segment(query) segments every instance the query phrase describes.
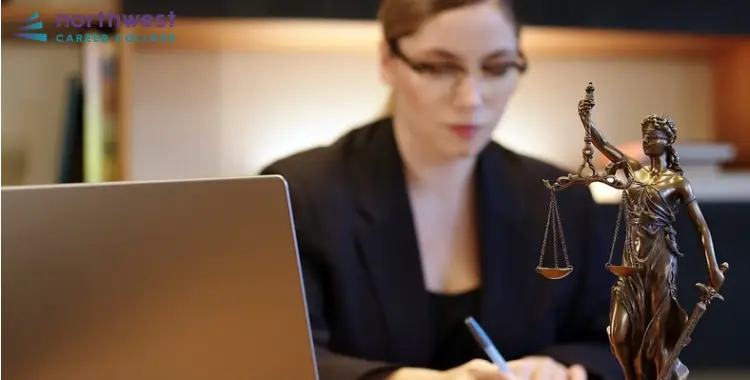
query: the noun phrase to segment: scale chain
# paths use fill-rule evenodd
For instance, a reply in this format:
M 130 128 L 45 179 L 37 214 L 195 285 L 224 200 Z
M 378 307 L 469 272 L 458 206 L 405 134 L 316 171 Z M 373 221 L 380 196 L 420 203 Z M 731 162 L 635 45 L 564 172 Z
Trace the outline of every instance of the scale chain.
M 623 189 L 619 208 L 618 206 L 618 211 L 614 233 L 611 249 L 608 262 L 611 265 L 616 247 L 616 244 L 619 232 L 620 224 L 622 219 L 623 211 L 624 204 L 626 200 L 626 194 Z M 627 230 L 625 239 L 624 239 L 626 245 L 628 240 L 627 235 Z
M 555 213 L 557 224 L 560 241 L 561 248 L 565 261 L 566 267 L 570 267 L 570 263 L 569 258 L 567 252 L 567 248 L 565 240 L 564 231 L 556 199 L 555 200 Z M 556 267 L 557 265 L 557 256 L 555 259 Z
M 538 266 L 541 267 L 544 265 L 543 261 L 545 256 L 549 230 L 550 228 L 550 222 L 552 218 L 553 209 L 554 203 L 555 193 L 553 189 L 550 189 L 551 192 L 550 201 L 548 212 L 548 215 L 544 232 L 544 234 Z
M 557 207 L 558 207 L 555 196 L 552 200 L 552 204 L 554 208 L 552 216 L 552 220 L 553 246 L 553 259 L 555 268 L 559 268 L 558 259 L 558 245 L 557 243 L 558 233 L 556 216 L 557 214 Z
M 554 268 L 559 268 L 559 250 L 561 250 L 565 261 L 566 267 L 570 266 L 569 256 L 568 258 L 567 250 L 562 223 L 559 213 L 559 207 L 556 198 L 556 194 L 554 189 L 550 189 L 551 194 L 550 199 L 548 214 L 539 261 L 539 267 L 544 266 L 544 259 L 547 249 L 547 244 L 549 237 L 549 232 L 552 231 L 553 256 Z M 558 247 L 558 237 L 559 237 L 561 247 Z

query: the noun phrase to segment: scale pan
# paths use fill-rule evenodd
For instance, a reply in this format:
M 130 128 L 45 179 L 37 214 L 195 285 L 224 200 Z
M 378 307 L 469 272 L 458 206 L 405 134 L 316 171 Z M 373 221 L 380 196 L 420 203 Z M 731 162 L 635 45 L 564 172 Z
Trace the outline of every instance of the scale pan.
M 538 266 L 536 269 L 537 272 L 545 278 L 554 280 L 561 279 L 567 276 L 572 272 L 574 268 L 570 266 L 563 268 L 557 268 L 553 267 L 553 268 Z
M 623 266 L 607 265 L 607 270 L 608 270 L 615 275 L 621 277 L 628 277 L 640 272 L 641 272 L 642 268 L 637 267 Z

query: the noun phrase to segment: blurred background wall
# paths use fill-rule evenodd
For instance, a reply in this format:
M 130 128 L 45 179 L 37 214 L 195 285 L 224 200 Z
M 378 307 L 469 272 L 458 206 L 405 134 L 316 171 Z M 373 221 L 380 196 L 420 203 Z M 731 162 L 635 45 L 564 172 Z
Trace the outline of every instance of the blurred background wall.
M 266 163 L 297 150 L 328 143 L 346 131 L 376 117 L 385 100 L 387 89 L 381 84 L 376 65 L 374 45 L 369 51 L 343 52 L 264 51 L 220 52 L 146 50 L 132 53 L 132 103 L 128 145 L 123 158 L 130 169 L 129 180 L 248 175 L 256 172 Z M 572 169 L 579 161 L 583 135 L 575 108 L 588 81 L 595 82 L 597 103 L 593 116 L 609 140 L 620 145 L 639 140 L 639 121 L 650 113 L 666 113 L 677 121 L 680 143 L 713 144 L 716 140 L 712 65 L 705 59 L 575 59 L 531 56 L 531 66 L 496 133 L 496 139 L 512 149 Z M 52 47 L 10 42 L 3 44 L 3 150 L 7 156 L 24 155 L 24 175 L 16 174 L 22 183 L 52 183 L 57 179 L 63 137 L 61 125 L 66 116 L 68 75 L 80 70 L 82 58 L 78 48 Z M 733 181 L 711 182 L 713 189 L 697 180 L 696 185 L 715 198 L 730 193 L 738 197 L 736 189 L 750 186 L 750 174 Z M 677 150 L 684 160 L 687 151 Z

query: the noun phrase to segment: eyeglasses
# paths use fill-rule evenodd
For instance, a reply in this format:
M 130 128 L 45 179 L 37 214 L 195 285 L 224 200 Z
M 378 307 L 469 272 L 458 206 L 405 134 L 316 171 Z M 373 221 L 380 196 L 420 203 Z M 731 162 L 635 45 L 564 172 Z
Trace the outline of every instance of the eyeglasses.
M 446 93 L 455 91 L 466 78 L 470 77 L 470 70 L 454 63 L 422 63 L 416 62 L 406 56 L 400 48 L 397 39 L 390 39 L 388 43 L 391 54 L 407 65 L 411 70 L 420 75 L 426 85 L 432 90 Z M 526 71 L 528 66 L 527 61 L 523 53 L 519 52 L 515 59 L 482 68 L 482 73 L 478 81 L 483 93 L 492 93 L 503 89 L 506 80 L 514 70 L 521 74 Z

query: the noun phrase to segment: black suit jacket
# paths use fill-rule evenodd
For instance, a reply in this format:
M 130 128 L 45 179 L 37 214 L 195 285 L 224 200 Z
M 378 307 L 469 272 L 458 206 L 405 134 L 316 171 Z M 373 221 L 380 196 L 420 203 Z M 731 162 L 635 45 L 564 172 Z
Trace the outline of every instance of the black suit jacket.
M 263 170 L 261 174 L 280 174 L 288 180 L 318 368 L 322 380 L 342 380 L 357 379 L 379 368 L 402 366 L 427 366 L 432 352 L 433 338 L 428 293 L 424 287 L 418 248 L 401 160 L 394 138 L 391 119 L 384 119 L 354 130 L 330 146 L 311 149 L 280 160 Z M 536 273 L 550 200 L 549 191 L 542 185 L 542 179 L 555 179 L 562 171 L 539 161 L 515 154 L 491 142 L 478 157 L 478 210 L 482 271 L 481 311 L 477 318 L 508 360 L 535 354 L 548 355 L 565 364 L 582 363 L 596 378 L 621 379 L 621 372 L 608 347 L 605 329 L 608 324 L 610 287 L 615 279 L 603 268 L 610 248 L 597 237 L 593 215 L 594 202 L 586 187 L 571 188 L 557 196 L 569 255 L 576 269 L 569 277 L 557 281 L 547 280 Z M 476 357 L 485 356 L 477 348 Z

